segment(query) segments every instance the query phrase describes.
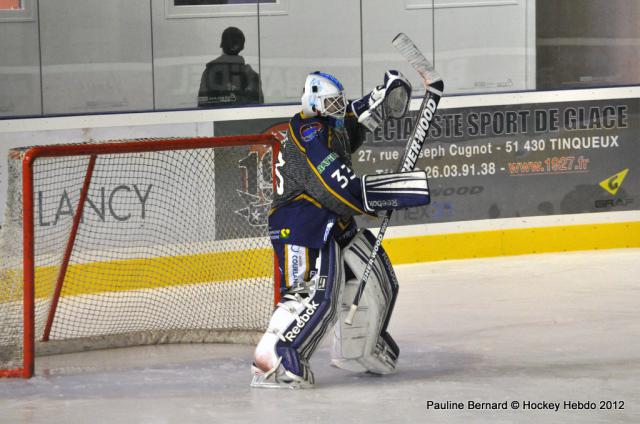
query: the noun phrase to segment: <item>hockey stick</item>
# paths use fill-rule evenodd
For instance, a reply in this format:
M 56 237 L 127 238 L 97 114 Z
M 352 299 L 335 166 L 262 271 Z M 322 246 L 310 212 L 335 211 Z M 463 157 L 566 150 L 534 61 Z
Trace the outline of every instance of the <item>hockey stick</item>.
M 402 161 L 397 172 L 408 172 L 413 170 L 425 141 L 432 121 L 443 93 L 444 85 L 442 79 L 433 66 L 424 56 L 408 36 L 401 32 L 393 39 L 392 43 L 399 52 L 411 65 L 418 73 L 422 79 L 426 90 L 415 125 L 409 138 Z M 344 324 L 351 325 L 374 264 L 384 236 L 392 215 L 393 210 L 388 210 L 383 218 L 378 235 L 362 276 L 355 296 Z

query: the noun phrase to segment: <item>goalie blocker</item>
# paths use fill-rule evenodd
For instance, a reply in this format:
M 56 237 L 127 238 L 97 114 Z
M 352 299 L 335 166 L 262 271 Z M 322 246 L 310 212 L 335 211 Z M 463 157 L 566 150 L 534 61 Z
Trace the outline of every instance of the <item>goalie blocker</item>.
M 426 174 L 423 170 L 410 172 L 389 174 L 366 175 L 362 178 L 363 194 L 363 204 L 366 211 L 371 212 L 378 210 L 398 209 L 428 204 L 430 199 Z

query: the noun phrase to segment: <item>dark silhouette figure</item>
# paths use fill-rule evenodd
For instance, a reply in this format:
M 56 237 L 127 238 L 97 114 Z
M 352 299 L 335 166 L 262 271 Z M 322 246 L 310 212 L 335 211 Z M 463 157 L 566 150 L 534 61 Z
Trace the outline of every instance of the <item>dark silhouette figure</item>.
M 235 27 L 228 27 L 223 32 L 220 46 L 223 51 L 222 55 L 207 64 L 202 76 L 198 97 L 198 107 L 212 107 L 232 105 L 263 103 L 263 97 L 260 78 L 258 73 L 252 69 L 250 65 L 245 64 L 244 58 L 238 54 L 244 49 L 245 38 L 243 32 Z

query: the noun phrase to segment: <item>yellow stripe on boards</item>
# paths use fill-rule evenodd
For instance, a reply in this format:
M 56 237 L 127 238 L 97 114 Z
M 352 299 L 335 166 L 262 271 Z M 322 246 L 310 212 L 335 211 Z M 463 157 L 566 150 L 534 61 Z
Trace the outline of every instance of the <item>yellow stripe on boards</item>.
M 388 239 L 382 242 L 391 260 L 395 264 L 539 253 L 620 248 L 640 248 L 640 222 L 615 223 L 531 228 L 444 234 Z M 273 274 L 273 254 L 271 248 L 253 250 L 143 259 L 133 259 L 70 265 L 62 293 L 63 296 L 132 290 L 254 278 L 271 278 Z M 51 298 L 57 277 L 59 267 L 36 267 L 36 298 Z M 16 290 L 3 290 L 0 302 L 17 301 L 22 298 L 21 283 Z M 22 271 L 5 270 L 0 283 L 6 285 L 22 277 Z
M 569 251 L 640 247 L 640 222 L 629 222 L 625 223 L 613 223 L 516 229 L 445 234 L 389 239 L 383 240 L 383 245 L 393 264 L 401 264 L 456 259 L 460 259 Z
M 62 296 L 124 291 L 186 285 L 256 278 L 273 278 L 273 250 L 269 248 L 240 251 L 234 251 L 191 255 L 120 260 L 70 265 L 63 285 Z M 52 295 L 59 267 L 36 267 L 36 298 L 48 298 Z

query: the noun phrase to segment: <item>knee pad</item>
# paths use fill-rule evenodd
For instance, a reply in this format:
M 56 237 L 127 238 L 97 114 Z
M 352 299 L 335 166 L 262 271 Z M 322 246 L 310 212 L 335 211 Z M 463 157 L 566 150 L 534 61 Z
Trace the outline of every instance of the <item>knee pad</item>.
M 309 365 L 309 359 L 329 329 L 336 321 L 339 299 L 344 286 L 343 264 L 340 258 L 340 249 L 336 242 L 331 241 L 319 252 L 317 272 L 311 280 L 295 285 L 283 296 L 272 316 L 267 331 L 258 344 L 255 351 L 254 378 L 253 386 L 288 386 L 303 386 L 313 384 L 314 378 Z
M 368 372 L 387 374 L 395 371 L 399 350 L 395 342 L 387 331 L 388 324 L 393 311 L 398 291 L 398 282 L 388 257 L 382 248 L 380 248 L 352 324 L 347 326 L 344 322 L 358 287 L 359 280 L 364 271 L 375 242 L 375 237 L 367 230 L 361 230 L 358 234 L 343 251 L 343 257 L 346 265 L 356 277 L 346 282 L 341 302 L 338 320 L 333 329 L 332 364 L 338 367 L 352 371 Z

